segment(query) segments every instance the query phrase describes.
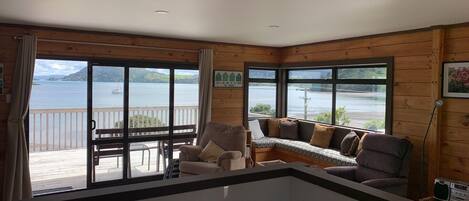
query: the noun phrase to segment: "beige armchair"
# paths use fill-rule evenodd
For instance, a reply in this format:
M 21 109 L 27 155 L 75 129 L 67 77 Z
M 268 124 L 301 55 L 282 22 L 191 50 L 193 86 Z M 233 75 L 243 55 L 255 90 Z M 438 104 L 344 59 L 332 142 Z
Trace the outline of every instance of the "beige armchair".
M 196 175 L 241 169 L 245 168 L 246 131 L 243 126 L 233 126 L 217 123 L 207 123 L 204 133 L 200 141 L 199 145 L 194 146 L 186 145 L 181 146 L 179 157 L 180 163 L 179 168 L 180 172 L 180 176 Z M 198 156 L 210 140 L 222 148 L 226 151 L 218 158 L 216 163 L 205 162 L 200 160 Z

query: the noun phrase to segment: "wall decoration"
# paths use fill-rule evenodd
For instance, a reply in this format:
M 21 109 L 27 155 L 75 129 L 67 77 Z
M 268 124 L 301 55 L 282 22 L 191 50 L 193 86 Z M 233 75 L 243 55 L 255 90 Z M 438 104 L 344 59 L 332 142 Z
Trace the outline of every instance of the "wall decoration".
M 454 98 L 469 98 L 469 62 L 449 62 L 443 64 L 443 97 Z
M 239 88 L 243 87 L 243 74 L 242 72 L 234 71 L 214 71 L 214 87 L 227 88 Z
M 3 95 L 4 93 L 4 65 L 0 63 L 0 94 Z

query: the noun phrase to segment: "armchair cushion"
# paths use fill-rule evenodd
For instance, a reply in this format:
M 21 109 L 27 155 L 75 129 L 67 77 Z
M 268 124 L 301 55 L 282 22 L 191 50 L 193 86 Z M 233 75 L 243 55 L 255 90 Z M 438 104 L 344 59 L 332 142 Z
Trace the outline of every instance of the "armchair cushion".
M 357 167 L 355 166 L 338 166 L 334 167 L 330 167 L 323 169 L 328 173 L 345 179 L 354 181 L 355 179 L 355 171 Z
M 219 167 L 216 163 L 200 162 L 186 161 L 181 161 L 179 165 L 179 168 L 180 172 L 192 175 L 208 174 L 212 173 L 221 172 L 223 168 Z
M 385 188 L 399 186 L 403 185 L 407 185 L 408 181 L 407 179 L 403 178 L 384 178 L 382 179 L 373 179 L 367 180 L 362 182 L 362 184 L 376 188 L 381 188 L 379 189 Z
M 222 148 L 212 141 L 209 141 L 209 142 L 198 156 L 201 160 L 209 162 L 215 162 L 217 161 L 218 157 L 222 155 L 224 151 Z
M 202 147 L 198 146 L 188 145 L 182 145 L 179 149 L 180 151 L 179 155 L 179 159 L 182 161 L 198 161 L 200 160 L 198 156 L 201 152 L 202 151 Z
M 242 155 L 240 151 L 225 151 L 219 156 L 217 161 L 220 161 L 226 159 L 232 160 L 233 159 L 238 159 L 242 157 Z

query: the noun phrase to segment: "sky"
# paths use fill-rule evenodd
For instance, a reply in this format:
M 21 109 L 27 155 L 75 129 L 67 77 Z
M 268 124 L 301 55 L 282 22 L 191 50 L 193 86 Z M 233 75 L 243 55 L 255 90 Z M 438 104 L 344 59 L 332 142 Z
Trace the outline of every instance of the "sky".
M 68 75 L 79 71 L 82 69 L 87 67 L 87 61 L 59 60 L 36 59 L 34 76 L 39 76 L 62 75 Z M 199 73 L 192 70 L 176 70 L 176 74 L 193 75 Z M 169 70 L 165 69 L 148 69 L 154 71 L 161 72 L 159 73 L 169 74 Z
M 54 60 L 36 59 L 34 75 L 38 76 L 57 75 L 68 75 L 76 72 L 82 69 L 87 67 L 87 62 L 85 61 L 81 61 L 59 60 Z

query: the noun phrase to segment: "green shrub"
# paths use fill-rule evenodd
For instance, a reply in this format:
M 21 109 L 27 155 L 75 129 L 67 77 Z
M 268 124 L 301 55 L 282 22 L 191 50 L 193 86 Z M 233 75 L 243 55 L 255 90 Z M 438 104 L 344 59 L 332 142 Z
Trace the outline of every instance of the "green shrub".
M 267 104 L 259 103 L 252 107 L 251 107 L 249 111 L 252 113 L 268 115 L 273 115 L 275 112 L 275 110 L 271 108 L 271 105 Z
M 365 129 L 372 130 L 378 130 L 385 129 L 385 122 L 384 120 L 374 119 L 375 120 L 370 120 L 366 122 L 365 121 L 364 127 Z
M 345 126 L 349 125 L 351 120 L 350 119 L 346 111 L 346 108 L 344 107 L 340 107 L 336 109 L 336 124 L 339 125 Z M 325 112 L 318 114 L 314 119 L 315 121 L 327 123 L 332 123 L 332 112 Z
M 129 128 L 134 128 L 153 127 L 159 127 L 164 125 L 158 118 L 146 116 L 144 115 L 136 115 L 129 117 Z M 116 128 L 123 128 L 123 121 L 119 121 L 114 124 L 115 129 Z

